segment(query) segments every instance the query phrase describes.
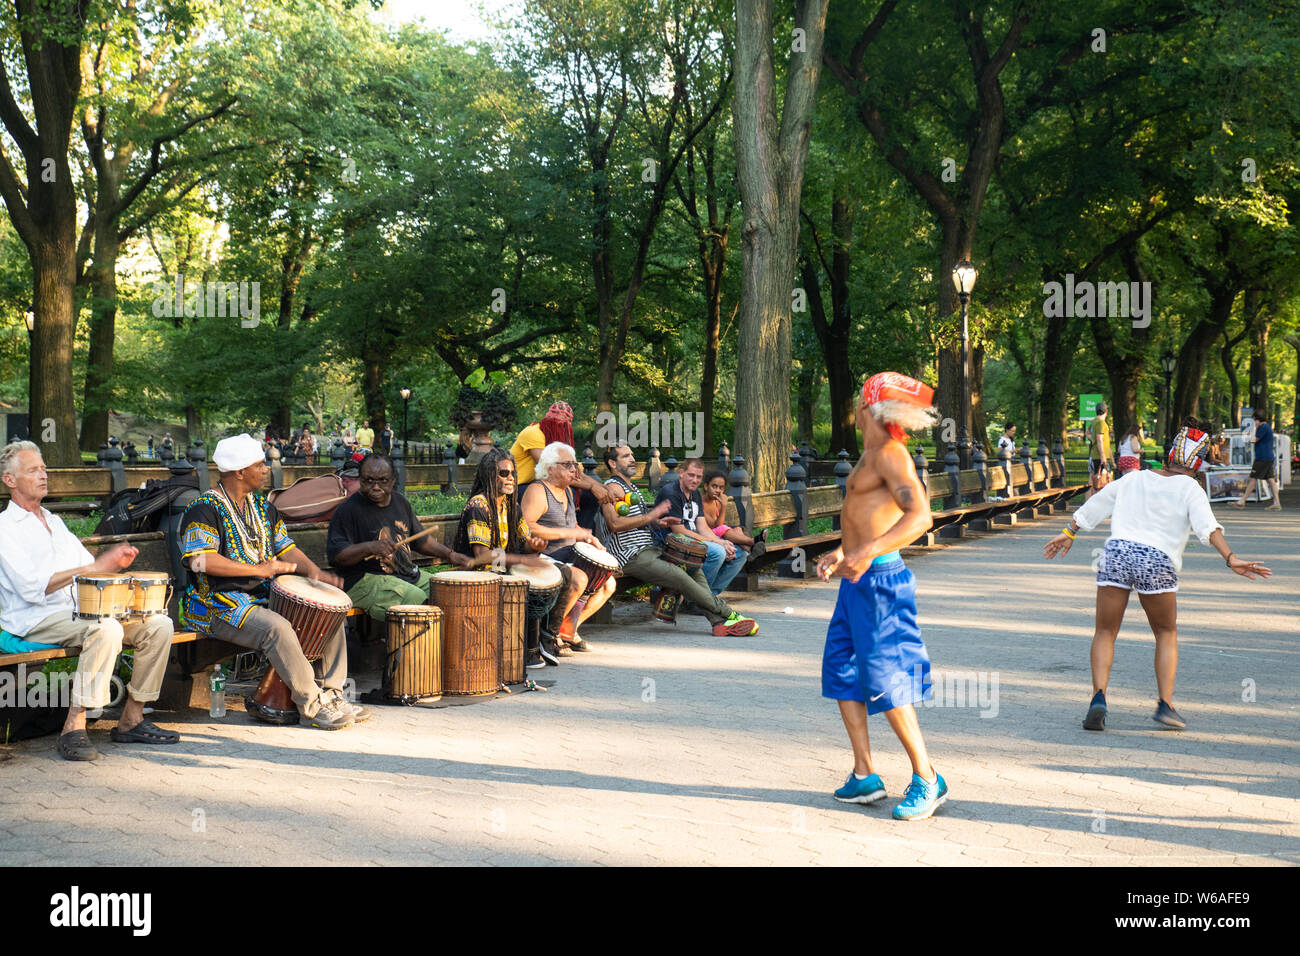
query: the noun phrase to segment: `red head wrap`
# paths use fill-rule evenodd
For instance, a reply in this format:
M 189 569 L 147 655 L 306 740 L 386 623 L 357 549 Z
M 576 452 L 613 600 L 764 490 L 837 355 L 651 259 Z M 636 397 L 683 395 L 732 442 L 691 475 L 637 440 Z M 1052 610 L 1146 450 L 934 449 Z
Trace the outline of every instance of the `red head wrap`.
M 865 382 L 862 394 L 868 406 L 884 401 L 897 400 L 923 408 L 928 408 L 932 403 L 934 393 L 932 388 L 916 380 L 895 372 L 887 371 L 875 374 Z M 888 423 L 883 423 L 893 438 L 900 441 L 906 441 L 906 431 L 900 426 Z

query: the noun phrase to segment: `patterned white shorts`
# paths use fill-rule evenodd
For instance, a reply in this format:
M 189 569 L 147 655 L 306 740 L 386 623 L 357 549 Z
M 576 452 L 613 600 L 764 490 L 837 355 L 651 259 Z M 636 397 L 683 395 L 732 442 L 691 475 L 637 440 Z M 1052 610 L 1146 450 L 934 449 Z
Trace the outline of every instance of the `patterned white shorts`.
M 1142 543 L 1120 539 L 1110 539 L 1106 543 L 1097 563 L 1097 585 L 1119 587 L 1134 590 L 1141 594 L 1176 592 L 1178 588 L 1178 576 L 1170 557 L 1159 549 Z

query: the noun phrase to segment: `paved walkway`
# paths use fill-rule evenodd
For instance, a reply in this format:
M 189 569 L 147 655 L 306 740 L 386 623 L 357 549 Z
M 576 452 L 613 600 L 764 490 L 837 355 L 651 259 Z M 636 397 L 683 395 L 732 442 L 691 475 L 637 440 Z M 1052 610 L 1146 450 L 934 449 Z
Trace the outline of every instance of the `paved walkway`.
M 111 745 L 103 721 L 92 734 L 108 753 L 93 765 L 59 760 L 51 737 L 15 745 L 0 767 L 0 864 L 427 864 L 431 863 L 728 864 L 1293 864 L 1300 860 L 1300 654 L 1297 647 L 1300 510 L 1239 512 L 1217 508 L 1236 552 L 1269 562 L 1276 574 L 1269 583 L 1252 583 L 1229 574 L 1213 551 L 1189 544 L 1180 599 L 1182 652 L 1177 703 L 1190 728 L 1179 734 L 1153 724 L 1152 640 L 1135 601 L 1118 646 L 1108 733 L 1088 734 L 1079 727 L 1089 693 L 1088 648 L 1094 592 L 1087 563 L 1103 535 L 1083 536 L 1067 562 L 1045 563 L 1039 548 L 1061 523 L 1053 517 L 909 558 L 918 579 L 921 625 L 942 684 L 943 705 L 919 713 L 936 765 L 950 782 L 951 799 L 932 821 L 896 824 L 888 813 L 909 778 L 906 760 L 882 717 L 870 720 L 878 766 L 891 798 L 868 808 L 836 804 L 829 796 L 852 765 L 835 707 L 819 697 L 820 649 L 835 597 L 832 584 L 765 581 L 763 592 L 735 602 L 763 624 L 755 639 L 714 639 L 698 617 L 673 628 L 652 623 L 644 606 L 622 609 L 617 627 L 588 633 L 598 651 L 533 675 L 556 681 L 551 691 L 443 708 L 381 708 L 372 722 L 340 733 L 256 725 L 240 710 L 217 722 L 198 710 L 181 716 L 182 744 L 151 750 Z

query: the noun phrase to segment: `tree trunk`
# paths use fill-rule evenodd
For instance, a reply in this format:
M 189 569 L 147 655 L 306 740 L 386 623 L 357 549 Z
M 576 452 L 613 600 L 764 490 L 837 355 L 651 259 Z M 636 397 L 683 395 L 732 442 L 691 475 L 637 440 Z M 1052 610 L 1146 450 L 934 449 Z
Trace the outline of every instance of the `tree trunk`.
M 95 452 L 108 439 L 114 357 L 116 307 L 116 264 L 120 247 L 117 231 L 117 217 L 111 213 L 117 203 L 117 187 L 112 164 L 107 164 L 100 172 L 97 193 L 93 263 L 88 276 L 91 293 L 91 314 L 80 444 L 81 451 Z
M 1066 437 L 1068 388 L 1073 361 L 1084 327 L 1083 320 L 1062 317 L 1048 317 L 1044 347 L 1044 359 L 1040 395 L 1039 434 L 1050 443 L 1059 438 L 1064 443 Z
M 830 278 L 833 317 L 829 335 L 823 341 L 830 396 L 831 424 L 831 454 L 846 449 L 854 461 L 858 456 L 856 409 L 857 388 L 849 363 L 849 350 L 852 328 L 852 319 L 849 284 L 851 271 L 851 247 L 854 215 L 845 190 L 846 184 L 837 178 L 832 204 L 832 225 L 833 247 Z
M 1227 325 L 1239 289 L 1229 284 L 1211 289 L 1211 302 L 1208 316 L 1200 321 L 1189 335 L 1179 352 L 1170 428 L 1170 433 L 1176 432 L 1186 417 L 1195 415 L 1210 348 Z
M 191 404 L 187 404 L 184 409 L 186 422 L 186 436 L 182 440 L 182 447 L 177 450 L 178 457 L 182 453 L 187 451 L 189 446 L 197 439 L 202 438 L 202 414 L 199 408 Z M 209 457 L 213 449 L 208 449 Z
M 799 204 L 819 76 L 828 0 L 796 0 L 795 23 L 803 32 L 803 47 L 791 51 L 784 100 L 778 114 L 773 53 L 773 0 L 741 0 L 737 3 L 734 106 L 737 172 L 744 218 L 742 233 L 743 268 L 738 341 L 737 406 L 734 453 L 746 457 L 754 491 L 781 489 L 790 445 L 791 301 L 797 250 Z
M 701 254 L 706 308 L 703 365 L 701 378 L 700 405 L 704 423 L 703 442 L 706 454 L 715 452 L 719 446 L 715 443 L 714 420 L 714 404 L 717 386 L 717 367 L 720 344 L 720 320 L 722 285 L 722 267 L 725 262 L 725 245 L 715 264 L 712 252 L 701 242 Z
M 1258 318 L 1260 294 L 1257 290 L 1251 290 L 1246 293 L 1244 301 L 1244 312 L 1256 318 L 1252 337 L 1250 363 L 1250 388 L 1252 407 L 1268 409 L 1268 380 L 1267 353 L 1269 329 L 1269 322 Z
M 67 467 L 81 464 L 76 429 L 72 361 L 76 314 L 75 303 L 75 213 L 70 211 L 65 222 L 60 222 L 57 241 L 48 245 L 42 244 L 31 250 L 35 320 L 31 340 L 29 421 L 32 440 L 39 444 L 47 467 Z
M 815 413 L 820 382 L 820 377 L 816 362 L 810 360 L 802 362 L 797 380 L 797 400 L 796 407 L 798 443 L 813 446 Z

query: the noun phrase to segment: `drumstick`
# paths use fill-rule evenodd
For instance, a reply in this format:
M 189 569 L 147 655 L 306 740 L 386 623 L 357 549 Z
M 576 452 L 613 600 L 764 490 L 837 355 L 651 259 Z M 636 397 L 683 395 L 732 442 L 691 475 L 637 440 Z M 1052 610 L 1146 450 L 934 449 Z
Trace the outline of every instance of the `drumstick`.
M 393 542 L 393 547 L 397 548 L 402 546 L 431 533 L 439 529 L 435 525 L 409 536 Z M 490 554 L 481 559 L 473 559 L 473 567 L 480 567 L 485 565 L 492 564 L 495 559 L 493 555 Z

